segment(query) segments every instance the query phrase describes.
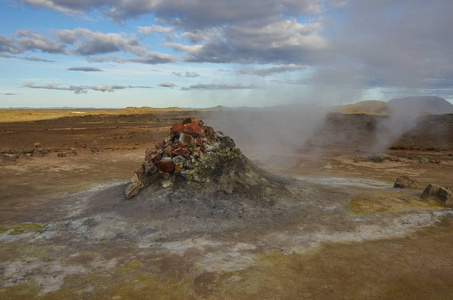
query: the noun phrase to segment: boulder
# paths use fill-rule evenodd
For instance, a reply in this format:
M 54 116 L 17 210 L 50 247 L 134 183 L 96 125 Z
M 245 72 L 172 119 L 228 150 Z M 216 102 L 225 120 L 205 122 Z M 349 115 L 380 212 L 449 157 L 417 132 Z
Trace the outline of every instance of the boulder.
M 417 181 L 410 178 L 406 176 L 401 176 L 399 177 L 398 177 L 394 184 L 394 188 L 416 189 L 420 188 L 419 187 L 419 185 Z
M 446 188 L 439 185 L 433 184 L 429 184 L 425 189 L 423 192 L 422 197 L 424 199 L 434 198 L 439 200 L 443 202 L 446 206 L 453 207 L 453 192 L 450 190 Z

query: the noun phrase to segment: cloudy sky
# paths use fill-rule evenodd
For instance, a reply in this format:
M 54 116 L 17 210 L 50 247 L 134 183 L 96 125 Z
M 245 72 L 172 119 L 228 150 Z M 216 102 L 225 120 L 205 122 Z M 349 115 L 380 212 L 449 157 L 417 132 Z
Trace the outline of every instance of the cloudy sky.
M 263 106 L 293 103 L 342 104 L 365 100 L 388 100 L 398 96 L 436 95 L 453 101 L 453 17 L 453 1 L 445 0 L 249 0 L 217 1 L 213 0 L 4 0 L 0 2 L 0 107 L 111 107 L 144 106 L 158 107 Z

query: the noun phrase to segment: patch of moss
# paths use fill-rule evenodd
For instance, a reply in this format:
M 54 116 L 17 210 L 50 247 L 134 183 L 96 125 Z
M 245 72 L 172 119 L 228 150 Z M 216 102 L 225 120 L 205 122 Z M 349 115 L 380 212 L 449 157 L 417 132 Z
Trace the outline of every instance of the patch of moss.
M 354 196 L 350 202 L 349 205 L 351 209 L 350 212 L 351 215 L 359 215 L 384 212 L 385 213 L 394 213 L 406 210 L 426 210 L 443 208 L 443 206 L 434 201 L 424 201 L 416 198 L 415 196 L 404 191 L 393 192 L 389 191 L 377 191 L 373 193 L 361 193 Z
M 132 260 L 134 261 L 129 262 L 118 268 L 115 271 L 116 274 L 122 274 L 130 272 L 140 268 L 143 266 L 143 263 L 137 260 Z
M 37 232 L 39 233 L 45 230 L 45 227 L 42 226 L 38 224 L 30 223 L 23 223 L 25 224 L 7 225 L 0 225 L 0 234 L 7 233 L 9 234 L 7 235 L 17 235 L 32 232 Z
M 19 299 L 23 300 L 32 299 L 38 299 L 37 295 L 38 295 L 42 288 L 38 285 L 33 283 L 27 283 L 29 284 L 24 284 L 5 287 L 0 287 L 0 294 L 2 299 Z

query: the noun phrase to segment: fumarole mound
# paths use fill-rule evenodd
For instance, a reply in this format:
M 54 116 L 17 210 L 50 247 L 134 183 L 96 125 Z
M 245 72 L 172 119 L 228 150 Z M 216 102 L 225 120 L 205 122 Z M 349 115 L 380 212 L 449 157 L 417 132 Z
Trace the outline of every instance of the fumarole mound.
M 246 199 L 260 206 L 272 206 L 279 194 L 287 192 L 286 183 L 282 180 L 258 168 L 246 158 L 236 146 L 232 138 L 206 125 L 200 120 L 189 118 L 172 126 L 169 135 L 160 143 L 146 150 L 145 160 L 140 168 L 133 175 L 130 182 L 125 191 L 126 198 L 130 199 L 140 194 L 140 198 L 149 197 L 166 191 L 166 194 L 176 199 L 188 198 L 192 195 L 200 199 L 201 196 L 219 198 Z

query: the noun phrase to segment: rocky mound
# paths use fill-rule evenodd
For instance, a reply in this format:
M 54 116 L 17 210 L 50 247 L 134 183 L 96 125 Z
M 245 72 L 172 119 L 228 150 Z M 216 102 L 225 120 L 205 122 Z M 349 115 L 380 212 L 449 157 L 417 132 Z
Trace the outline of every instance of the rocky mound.
M 141 197 L 152 198 L 161 195 L 164 189 L 167 197 L 184 201 L 189 198 L 230 199 L 246 199 L 260 206 L 274 205 L 277 196 L 287 192 L 286 184 L 283 179 L 271 175 L 258 168 L 246 158 L 236 146 L 233 139 L 219 131 L 215 131 L 212 127 L 204 125 L 203 121 L 189 118 L 172 126 L 169 135 L 160 143 L 146 150 L 145 159 L 142 165 L 133 175 L 125 191 L 126 198 L 131 199 L 140 193 Z

